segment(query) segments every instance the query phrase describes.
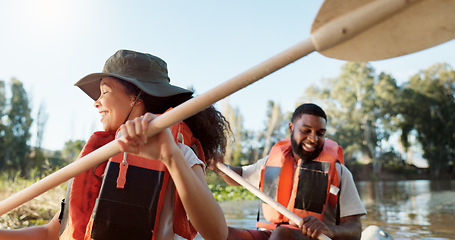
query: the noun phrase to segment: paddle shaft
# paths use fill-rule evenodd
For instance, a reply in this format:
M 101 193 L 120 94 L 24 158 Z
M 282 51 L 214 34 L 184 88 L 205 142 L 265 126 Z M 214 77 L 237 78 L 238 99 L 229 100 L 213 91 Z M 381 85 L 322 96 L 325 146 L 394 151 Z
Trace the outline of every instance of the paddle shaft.
M 253 185 L 247 181 L 242 177 L 232 170 L 225 165 L 219 162 L 216 163 L 217 168 L 231 178 L 251 192 L 256 196 L 269 205 L 285 216 L 300 227 L 303 225 L 303 219 L 298 216 L 294 213 L 282 205 Z M 324 234 L 320 234 L 317 239 L 324 240 L 329 240 L 331 239 Z

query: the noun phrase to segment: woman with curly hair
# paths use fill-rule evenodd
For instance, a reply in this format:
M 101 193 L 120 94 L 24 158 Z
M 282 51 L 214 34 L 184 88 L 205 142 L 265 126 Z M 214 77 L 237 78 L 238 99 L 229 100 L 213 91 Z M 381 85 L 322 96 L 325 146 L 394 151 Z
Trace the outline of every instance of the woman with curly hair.
M 229 125 L 223 116 L 212 106 L 150 137 L 146 136 L 149 123 L 160 114 L 192 98 L 193 92 L 170 84 L 166 64 L 162 59 L 149 54 L 125 50 L 119 50 L 107 60 L 102 72 L 90 74 L 80 80 L 75 84 L 95 101 L 94 105 L 99 111 L 104 131 L 96 132 L 91 136 L 81 153 L 80 158 L 117 138 L 122 152 L 103 163 L 73 178 L 69 185 L 61 212 L 48 225 L 12 231 L 0 230 L 0 239 L 95 239 L 99 240 L 132 239 L 193 239 L 198 231 L 204 239 L 226 239 L 228 231 L 223 212 L 208 187 L 205 178 L 205 162 L 225 153 L 226 141 L 225 132 L 229 130 Z

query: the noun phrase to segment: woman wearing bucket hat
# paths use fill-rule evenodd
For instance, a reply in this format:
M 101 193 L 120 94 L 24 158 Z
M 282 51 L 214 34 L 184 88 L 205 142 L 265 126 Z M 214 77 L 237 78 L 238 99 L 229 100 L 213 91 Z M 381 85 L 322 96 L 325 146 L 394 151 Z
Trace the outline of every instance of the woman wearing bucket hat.
M 147 139 L 145 133 L 148 125 L 157 115 L 193 97 L 192 92 L 170 84 L 166 63 L 161 59 L 153 55 L 126 50 L 119 50 L 107 60 L 102 72 L 88 75 L 75 84 L 95 101 L 95 106 L 99 111 L 104 131 L 94 133 L 82 150 L 80 158 L 118 137 L 122 153 L 72 179 L 60 214 L 45 226 L 13 231 L 0 231 L 0 239 L 110 239 L 193 239 L 198 231 L 206 239 L 227 239 L 227 227 L 223 212 L 211 193 L 206 183 L 204 169 L 204 160 L 210 160 L 224 153 L 226 145 L 225 131 L 230 131 L 229 125 L 223 116 L 212 106 L 189 118 Z

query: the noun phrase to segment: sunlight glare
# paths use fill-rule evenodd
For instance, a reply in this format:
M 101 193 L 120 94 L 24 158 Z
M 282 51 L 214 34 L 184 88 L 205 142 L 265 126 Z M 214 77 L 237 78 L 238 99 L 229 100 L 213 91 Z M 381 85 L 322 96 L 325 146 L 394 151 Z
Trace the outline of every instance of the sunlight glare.
M 30 0 L 28 1 L 21 1 L 22 5 L 20 8 L 22 13 L 20 14 L 22 15 L 21 19 L 24 29 L 25 27 L 30 34 L 38 34 L 39 36 L 48 35 L 55 35 L 64 31 L 69 30 L 67 28 L 75 12 L 71 5 L 72 1 L 48 0 Z

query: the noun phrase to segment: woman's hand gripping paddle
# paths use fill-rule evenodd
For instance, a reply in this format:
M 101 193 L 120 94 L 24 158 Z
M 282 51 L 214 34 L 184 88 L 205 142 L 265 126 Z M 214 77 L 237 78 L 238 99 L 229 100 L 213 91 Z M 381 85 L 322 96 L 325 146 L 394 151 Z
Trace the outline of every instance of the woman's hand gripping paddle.
M 315 51 L 327 56 L 334 58 L 352 61 L 370 61 L 395 57 L 424 49 L 455 38 L 455 15 L 452 11 L 455 7 L 455 0 L 326 0 L 322 6 L 313 24 L 311 37 L 253 67 L 203 94 L 196 97 L 161 115 L 151 122 L 147 135 L 151 136 L 164 129 L 195 114 L 222 99 L 295 61 Z M 0 216 L 5 213 L 98 164 L 120 152 L 117 140 L 108 144 L 46 177 L 30 186 L 0 202 Z

